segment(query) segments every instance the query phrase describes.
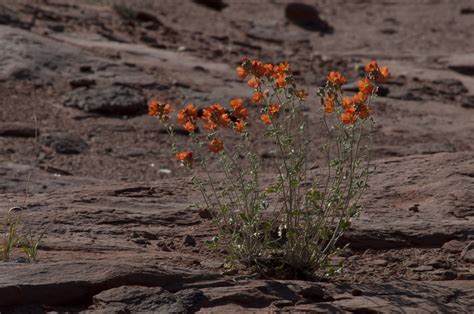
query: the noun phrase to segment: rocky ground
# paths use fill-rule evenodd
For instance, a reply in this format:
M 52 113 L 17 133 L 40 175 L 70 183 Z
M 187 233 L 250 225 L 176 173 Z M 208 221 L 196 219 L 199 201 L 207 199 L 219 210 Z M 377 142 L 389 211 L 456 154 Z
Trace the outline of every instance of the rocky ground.
M 275 311 L 376 313 L 381 312 L 469 313 L 474 311 L 474 58 L 474 6 L 471 1 L 301 1 L 299 6 L 283 0 L 247 1 L 193 1 L 5 0 L 0 5 L 0 219 L 4 221 L 10 208 L 21 218 L 20 232 L 37 237 L 45 230 L 39 249 L 38 263 L 28 263 L 19 250 L 7 261 L 0 261 L 0 313 L 38 313 L 50 311 L 125 312 L 271 312 Z M 345 271 L 324 282 L 264 278 L 224 269 L 222 254 L 210 252 L 205 243 L 216 231 L 200 212 L 199 195 L 193 191 L 189 176 L 170 154 L 166 133 L 146 112 L 146 101 L 153 96 L 180 105 L 190 102 L 203 106 L 218 101 L 226 105 L 231 97 L 250 97 L 250 90 L 235 76 L 234 68 L 243 56 L 260 58 L 270 62 L 290 61 L 300 84 L 311 92 L 307 113 L 314 126 L 315 144 L 320 143 L 319 105 L 313 95 L 329 70 L 341 70 L 354 83 L 364 62 L 373 58 L 390 67 L 392 75 L 373 108 L 377 123 L 374 147 L 376 171 L 370 180 L 370 190 L 362 200 L 365 210 L 341 242 L 352 244 L 334 262 L 345 261 Z M 269 145 L 265 141 L 256 143 L 262 156 L 269 153 Z

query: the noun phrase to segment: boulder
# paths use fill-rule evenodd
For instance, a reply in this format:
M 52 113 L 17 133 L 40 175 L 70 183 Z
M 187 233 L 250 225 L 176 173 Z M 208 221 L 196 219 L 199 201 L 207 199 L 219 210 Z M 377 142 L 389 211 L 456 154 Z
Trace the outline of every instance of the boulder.
M 112 115 L 133 115 L 144 111 L 146 107 L 146 100 L 140 91 L 124 86 L 112 86 L 104 88 L 80 88 L 70 91 L 65 97 L 63 106 L 76 108 L 86 112 L 98 113 Z
M 78 135 L 66 132 L 51 132 L 40 135 L 39 142 L 44 145 L 52 148 L 56 152 L 60 154 L 79 154 L 83 153 L 88 149 L 89 145 L 80 137 Z

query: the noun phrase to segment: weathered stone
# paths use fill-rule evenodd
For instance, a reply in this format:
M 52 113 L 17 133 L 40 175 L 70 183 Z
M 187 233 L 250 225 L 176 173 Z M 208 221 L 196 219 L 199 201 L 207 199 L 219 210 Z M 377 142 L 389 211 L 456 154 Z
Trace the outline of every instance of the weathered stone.
M 306 30 L 318 32 L 324 34 L 334 32 L 333 27 L 329 25 L 329 23 L 322 19 L 317 9 L 313 6 L 302 3 L 298 3 L 290 3 L 286 6 L 285 11 L 285 15 L 287 19 L 296 25 Z
M 474 109 L 474 95 L 468 95 L 464 97 L 463 96 L 462 103 L 462 107 L 469 109 Z
M 212 215 L 210 211 L 206 208 L 200 208 L 198 211 L 198 215 L 203 219 L 212 219 Z
M 298 291 L 298 294 L 305 298 L 313 300 L 324 300 L 325 296 L 325 294 L 324 290 L 320 287 L 314 285 L 310 285 L 312 286 L 306 287 Z
M 431 271 L 435 268 L 432 266 L 427 265 L 423 265 L 412 269 L 414 273 L 415 272 L 426 272 Z
M 81 138 L 78 135 L 66 132 L 49 132 L 41 135 L 39 139 L 39 142 L 44 145 L 50 147 L 60 154 L 77 154 L 84 153 L 88 149 L 89 145 Z
M 86 112 L 93 112 L 114 115 L 128 115 L 143 112 L 146 107 L 146 100 L 140 91 L 126 87 L 120 86 L 112 86 L 105 88 L 93 88 L 89 89 L 79 88 L 68 93 L 65 97 L 64 106 L 76 108 Z
M 227 7 L 227 4 L 222 0 L 194 0 L 192 1 L 198 4 L 209 8 L 218 11 L 220 11 Z
M 474 75 L 474 53 L 469 53 L 467 54 L 453 55 L 446 59 L 448 67 L 448 68 L 459 73 L 466 75 Z
M 30 304 L 41 304 L 50 305 L 71 304 L 85 300 L 90 296 L 95 295 L 107 290 L 123 286 L 151 286 L 160 287 L 169 291 L 177 291 L 183 288 L 185 283 L 214 277 L 198 272 L 157 267 L 153 265 L 142 265 L 138 268 L 134 265 L 126 264 L 91 262 L 71 262 L 67 263 L 47 263 L 22 265 L 14 264 L 0 264 L 0 306 L 8 306 Z M 141 293 L 139 288 L 137 292 L 132 289 L 122 288 L 122 293 L 115 297 L 126 299 L 127 294 L 132 299 Z M 116 291 L 105 293 L 98 299 L 114 300 Z M 197 292 L 190 295 L 191 299 L 202 294 Z M 162 290 L 158 288 L 154 292 Z
M 472 263 L 474 263 L 474 241 L 472 241 L 462 250 L 461 254 L 461 258 L 466 261 Z
M 456 272 L 449 270 L 437 270 L 432 273 L 437 276 L 442 280 L 452 280 L 456 279 L 458 275 Z
M 194 239 L 195 238 L 189 235 L 185 235 L 187 236 L 184 236 L 183 240 L 183 244 L 187 246 L 196 246 L 196 240 Z
M 453 253 L 460 253 L 464 247 L 465 245 L 465 243 L 458 240 L 452 240 L 443 244 L 442 249 L 448 252 Z
M 458 273 L 457 278 L 459 280 L 474 280 L 474 273 L 470 272 L 461 272 L 463 273 Z
M 96 85 L 96 80 L 92 79 L 82 78 L 78 79 L 74 79 L 69 81 L 69 85 L 73 88 L 86 87 L 90 87 Z
M 446 261 L 442 259 L 437 258 L 432 260 L 427 263 L 425 265 L 432 266 L 435 268 L 445 268 L 447 267 L 447 263 Z
M 39 134 L 39 129 L 37 129 L 33 126 L 30 124 L 18 122 L 2 122 L 4 123 L 0 123 L 0 136 L 11 137 L 34 137 Z
M 372 265 L 377 266 L 384 267 L 388 265 L 388 262 L 385 260 L 381 259 L 378 259 L 374 260 L 370 261 L 370 262 Z
M 127 286 L 119 287 L 104 291 L 94 296 L 94 302 L 96 310 L 102 308 L 107 311 L 111 305 L 117 306 L 118 304 L 125 311 L 135 313 L 139 312 L 182 313 L 190 313 L 200 309 L 202 305 L 207 299 L 201 291 L 193 289 L 189 290 L 182 290 L 173 294 L 159 287 Z

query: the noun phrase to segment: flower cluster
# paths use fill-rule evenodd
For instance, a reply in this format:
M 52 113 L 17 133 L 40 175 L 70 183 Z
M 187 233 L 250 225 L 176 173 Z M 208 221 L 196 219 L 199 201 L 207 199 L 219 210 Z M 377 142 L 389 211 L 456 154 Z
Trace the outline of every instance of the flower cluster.
M 198 119 L 198 112 L 197 108 L 194 107 L 193 104 L 188 104 L 185 108 L 180 111 L 177 116 L 177 120 L 180 126 L 184 128 L 187 131 L 191 133 L 192 131 L 193 133 L 196 128 L 196 122 Z
M 289 90 L 299 101 L 304 101 L 309 94 L 303 90 L 297 90 L 290 69 L 290 65 L 285 62 L 277 64 L 265 63 L 259 60 L 252 60 L 244 59 L 242 63 L 236 69 L 238 77 L 245 79 L 250 76 L 250 77 L 246 84 L 255 91 L 251 100 L 256 104 L 264 104 L 266 105 L 259 119 L 266 125 L 271 125 L 273 117 L 274 119 L 280 110 L 281 104 L 269 103 L 269 96 L 271 92 L 275 93 L 290 86 Z M 264 86 L 273 90 L 263 89 Z
M 188 104 L 185 108 L 179 111 L 176 117 L 177 124 L 189 133 L 194 135 L 198 121 L 203 121 L 202 127 L 210 132 L 209 136 L 210 140 L 208 144 L 208 150 L 213 153 L 220 153 L 224 148 L 224 144 L 223 140 L 217 137 L 219 128 L 232 127 L 238 133 L 246 132 L 246 122 L 248 118 L 248 112 L 241 98 L 237 98 L 230 101 L 231 112 L 227 111 L 224 107 L 219 104 L 214 104 L 203 109 L 200 115 L 199 110 L 192 104 Z M 152 100 L 148 106 L 148 111 L 150 116 L 158 117 L 162 122 L 166 122 L 170 119 L 170 115 L 173 110 L 170 104 L 165 104 Z M 175 157 L 187 166 L 192 166 L 193 154 L 191 151 L 183 151 L 175 154 Z
M 243 101 L 240 97 L 235 99 L 231 100 L 230 104 L 232 109 L 232 117 L 234 118 L 235 122 L 235 128 L 236 132 L 241 133 L 245 130 L 246 122 L 246 121 L 248 117 L 248 113 L 247 108 L 243 107 Z
M 229 114 L 227 114 L 225 110 L 220 104 L 215 104 L 203 109 L 203 114 L 202 119 L 205 121 L 204 128 L 213 131 L 220 127 L 228 126 L 231 121 Z
M 338 111 L 340 121 L 345 124 L 353 124 L 359 119 L 367 119 L 370 115 L 371 109 L 369 106 L 370 99 L 376 92 L 375 82 L 384 82 L 388 78 L 390 74 L 387 67 L 379 67 L 376 61 L 372 59 L 365 67 L 366 77 L 358 82 L 358 92 L 354 95 L 352 97 L 342 96 L 342 100 L 338 95 L 342 95 L 341 86 L 347 82 L 347 80 L 340 72 L 331 71 L 327 78 L 327 86 L 324 93 L 324 102 L 323 100 L 324 110 L 328 113 L 332 113 L 336 107 L 340 108 Z
M 162 121 L 163 122 L 167 121 L 169 118 L 169 116 L 172 112 L 173 111 L 170 104 L 166 103 L 161 103 L 155 100 L 152 100 L 149 105 L 148 108 L 148 114 L 151 116 L 156 117 Z
M 282 105 L 271 101 L 271 94 L 275 95 L 283 90 L 299 101 L 305 101 L 308 95 L 306 91 L 296 89 L 296 85 L 290 70 L 290 65 L 286 62 L 277 64 L 265 63 L 259 60 L 252 60 L 244 59 L 236 69 L 238 77 L 242 79 L 247 79 L 247 85 L 255 91 L 251 98 L 254 104 L 263 104 L 260 117 L 261 122 L 268 126 L 272 125 L 281 111 Z M 369 118 L 371 110 L 369 106 L 370 98 L 376 91 L 375 83 L 385 81 L 390 75 L 387 67 L 379 67 L 376 61 L 372 59 L 365 67 L 366 77 L 358 82 L 358 92 L 351 97 L 343 96 L 341 86 L 347 82 L 347 78 L 340 73 L 332 70 L 327 77 L 327 84 L 322 96 L 322 103 L 326 113 L 337 113 L 340 121 L 344 124 L 353 124 L 359 119 L 363 120 Z M 201 115 L 193 104 L 189 104 L 176 115 L 177 124 L 192 135 L 195 131 L 199 120 L 203 122 L 203 128 L 209 131 L 207 148 L 211 153 L 218 153 L 224 150 L 224 141 L 218 137 L 220 128 L 230 127 L 237 133 L 246 132 L 247 120 L 249 115 L 242 98 L 235 98 L 230 101 L 230 110 L 226 110 L 221 104 L 214 104 L 203 109 Z M 159 118 L 163 122 L 167 122 L 173 110 L 170 104 L 152 100 L 149 105 L 149 115 Z M 192 164 L 193 155 L 191 151 L 184 151 L 176 154 L 176 158 L 188 165 Z
M 186 164 L 191 164 L 193 160 L 193 155 L 192 151 L 185 151 L 178 153 L 175 155 L 177 159 L 181 161 Z
M 188 104 L 178 111 L 175 124 L 169 120 L 173 110 L 170 104 L 153 101 L 149 104 L 149 114 L 162 121 L 171 136 L 175 135 L 174 129 L 176 124 L 189 134 L 192 149 L 180 150 L 174 142 L 171 148 L 176 158 L 188 168 L 192 168 L 196 155 L 206 176 L 195 173 L 191 181 L 201 193 L 219 233 L 209 245 L 223 245 L 231 260 L 239 260 L 251 266 L 254 261 L 268 261 L 282 269 L 289 267 L 292 273 L 313 273 L 321 268 L 329 273 L 334 272 L 328 261 L 337 250 L 338 240 L 351 225 L 351 221 L 361 210 L 358 201 L 365 191 L 369 172 L 370 143 L 374 120 L 369 118 L 371 114 L 371 101 L 377 94 L 377 84 L 386 80 L 390 74 L 387 67 L 379 67 L 376 61 L 370 61 L 365 67 L 365 77 L 358 81 L 357 92 L 353 95 L 345 95 L 343 85 L 347 83 L 347 78 L 335 70 L 328 73 L 326 85 L 318 90 L 324 112 L 323 122 L 326 129 L 327 141 L 322 148 L 329 169 L 319 175 L 327 177 L 319 181 L 319 176 L 309 172 L 315 145 L 309 133 L 313 131 L 307 117 L 305 104 L 308 94 L 305 90 L 298 89 L 288 63 L 271 64 L 256 60 L 244 59 L 236 69 L 238 77 L 246 81 L 247 86 L 253 90 L 250 101 L 259 112 L 259 119 L 265 130 L 263 134 L 275 148 L 273 161 L 275 177 L 273 181 L 262 180 L 259 174 L 265 161 L 260 159 L 254 143 L 262 134 L 247 130 L 251 116 L 245 101 L 241 98 L 233 98 L 228 105 L 214 104 L 199 109 L 192 104 Z M 239 143 L 231 146 L 223 141 L 225 133 L 238 135 Z M 218 167 L 222 175 L 215 179 L 213 165 Z

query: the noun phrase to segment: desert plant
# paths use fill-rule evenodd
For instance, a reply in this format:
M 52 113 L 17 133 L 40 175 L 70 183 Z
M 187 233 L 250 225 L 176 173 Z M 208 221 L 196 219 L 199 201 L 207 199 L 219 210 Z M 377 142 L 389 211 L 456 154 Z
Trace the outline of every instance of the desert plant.
M 12 252 L 16 247 L 18 242 L 18 238 L 17 231 L 19 223 L 19 217 L 14 217 L 11 211 L 9 211 L 5 220 L 4 228 L 4 232 L 0 236 L 0 260 L 8 260 L 10 257 Z
M 190 103 L 177 114 L 177 124 L 189 133 L 191 150 L 180 151 L 176 143 L 172 142 L 172 150 L 183 165 L 193 171 L 193 182 L 202 195 L 205 203 L 212 214 L 219 231 L 213 244 L 222 246 L 229 254 L 228 259 L 254 265 L 275 265 L 288 268 L 299 274 L 312 274 L 318 270 L 330 270 L 329 257 L 337 251 L 337 241 L 350 226 L 352 220 L 361 210 L 357 202 L 366 188 L 369 172 L 370 142 L 373 123 L 370 105 L 377 92 L 376 83 L 384 81 L 389 75 L 387 67 L 379 67 L 374 60 L 365 66 L 366 77 L 359 81 L 359 92 L 351 97 L 345 96 L 341 87 L 347 79 L 338 72 L 332 72 L 328 75 L 326 84 L 318 90 L 323 112 L 321 122 L 326 128 L 326 144 L 320 148 L 326 157 L 326 170 L 317 173 L 310 169 L 312 150 L 316 148 L 303 107 L 308 95 L 305 91 L 297 88 L 288 63 L 282 63 L 278 65 L 266 64 L 258 60 L 244 60 L 237 70 L 238 76 L 243 79 L 250 77 L 246 84 L 255 91 L 251 101 L 261 109 L 259 120 L 265 125 L 263 136 L 271 140 L 274 147 L 272 168 L 276 174 L 270 185 L 263 182 L 268 178 L 263 173 L 263 163 L 256 151 L 252 140 L 263 135 L 249 130 L 249 113 L 242 99 L 230 100 L 230 111 L 217 103 L 200 110 Z M 173 110 L 171 105 L 153 100 L 149 106 L 149 115 L 159 118 L 173 138 L 177 127 L 169 118 Z M 232 133 L 240 138 L 237 145 L 227 145 L 223 140 L 225 136 Z M 196 132 L 199 121 L 207 132 Z
M 37 262 L 38 252 L 39 246 L 43 237 L 48 229 L 45 228 L 38 238 L 35 239 L 31 234 L 27 234 L 24 238 L 21 244 L 21 248 L 22 250 L 26 255 L 29 260 L 30 261 Z

